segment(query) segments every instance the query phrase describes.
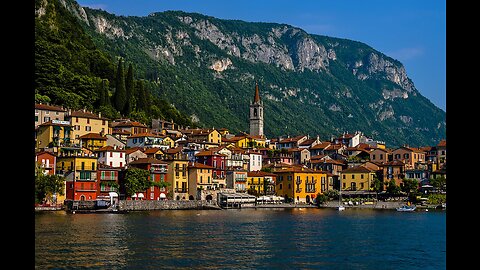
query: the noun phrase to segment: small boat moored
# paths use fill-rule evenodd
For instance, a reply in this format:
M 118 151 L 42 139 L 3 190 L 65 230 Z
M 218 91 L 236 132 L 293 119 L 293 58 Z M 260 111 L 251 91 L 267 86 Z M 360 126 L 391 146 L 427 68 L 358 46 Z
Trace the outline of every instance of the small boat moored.
M 411 205 L 413 206 L 406 205 L 404 205 L 395 209 L 400 212 L 410 212 L 415 211 L 416 207 L 417 206 Z

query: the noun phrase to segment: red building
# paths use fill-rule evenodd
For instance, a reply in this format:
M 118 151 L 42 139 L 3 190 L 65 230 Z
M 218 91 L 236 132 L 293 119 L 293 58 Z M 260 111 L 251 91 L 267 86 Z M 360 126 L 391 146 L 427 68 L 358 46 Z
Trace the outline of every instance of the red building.
M 55 175 L 56 171 L 55 169 L 56 165 L 56 155 L 50 152 L 45 151 L 41 151 L 41 152 L 36 153 L 35 160 L 45 171 L 48 175 Z
M 213 183 L 219 188 L 226 188 L 226 155 L 220 154 L 218 152 L 211 150 L 207 150 L 198 153 L 194 156 L 197 163 L 199 163 L 213 167 L 212 173 Z
M 163 161 L 152 158 L 140 158 L 140 159 L 130 162 L 129 166 L 141 169 L 148 170 L 150 173 L 149 180 L 156 182 L 167 182 L 167 175 L 168 163 Z M 153 200 L 157 200 L 166 199 L 168 192 L 167 188 L 161 188 L 154 186 L 143 192 L 140 192 L 129 197 L 130 199 Z
M 98 181 L 97 190 L 97 198 L 105 198 L 110 197 L 110 192 L 114 192 L 118 194 L 119 190 L 119 176 L 121 169 L 119 168 L 114 168 L 103 164 L 99 164 L 97 171 L 97 183 Z

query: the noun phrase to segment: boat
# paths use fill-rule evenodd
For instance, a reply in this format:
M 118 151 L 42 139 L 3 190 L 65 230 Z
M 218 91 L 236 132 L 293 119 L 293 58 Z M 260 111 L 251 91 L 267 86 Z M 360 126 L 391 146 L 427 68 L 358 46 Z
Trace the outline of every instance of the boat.
M 413 206 L 406 205 L 404 205 L 395 209 L 400 212 L 410 212 L 415 211 L 416 207 L 417 206 L 411 205 Z

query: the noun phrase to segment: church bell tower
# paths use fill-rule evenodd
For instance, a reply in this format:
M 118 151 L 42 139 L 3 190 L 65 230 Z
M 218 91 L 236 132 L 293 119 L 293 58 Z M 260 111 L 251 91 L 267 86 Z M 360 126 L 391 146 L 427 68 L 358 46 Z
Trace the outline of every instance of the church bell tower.
M 250 103 L 250 115 L 249 119 L 250 127 L 250 135 L 256 136 L 260 135 L 262 136 L 264 135 L 263 130 L 264 122 L 263 124 L 264 119 L 263 114 L 263 103 L 260 99 L 259 89 L 258 84 L 258 82 L 256 82 L 255 90 L 255 94 L 253 102 Z

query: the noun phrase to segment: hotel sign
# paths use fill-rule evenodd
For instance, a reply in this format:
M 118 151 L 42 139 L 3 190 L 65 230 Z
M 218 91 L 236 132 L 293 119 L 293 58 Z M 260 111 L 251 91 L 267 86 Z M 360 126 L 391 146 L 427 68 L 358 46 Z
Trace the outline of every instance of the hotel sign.
M 54 120 L 52 120 L 52 124 L 59 124 L 66 125 L 70 125 L 70 122 L 68 121 Z

